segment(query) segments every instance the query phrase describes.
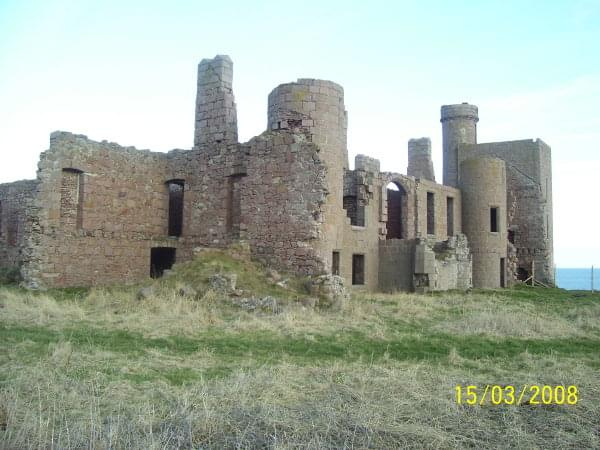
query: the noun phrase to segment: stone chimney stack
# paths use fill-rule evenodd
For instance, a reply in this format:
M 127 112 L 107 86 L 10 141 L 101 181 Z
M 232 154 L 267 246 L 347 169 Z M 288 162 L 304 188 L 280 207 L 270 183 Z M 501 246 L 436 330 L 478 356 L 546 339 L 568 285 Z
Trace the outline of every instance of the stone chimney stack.
M 232 88 L 233 68 L 232 60 L 227 55 L 218 55 L 213 59 L 203 59 L 199 64 L 198 69 L 197 92 L 195 122 L 194 146 L 216 143 L 237 143 L 238 139 L 237 130 L 237 112 Z
M 410 139 L 408 142 L 408 163 L 407 174 L 416 178 L 420 178 L 435 181 L 434 169 L 431 157 L 431 140 L 427 137 L 416 139 Z

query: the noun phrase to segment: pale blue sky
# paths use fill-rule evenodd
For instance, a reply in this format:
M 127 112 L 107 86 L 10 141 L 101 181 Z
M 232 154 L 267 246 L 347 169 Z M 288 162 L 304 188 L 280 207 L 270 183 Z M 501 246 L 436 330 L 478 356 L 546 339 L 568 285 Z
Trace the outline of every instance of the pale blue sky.
M 0 1 L 0 182 L 34 177 L 38 154 L 48 147 L 48 134 L 57 129 L 86 134 L 91 138 L 160 151 L 192 146 L 196 67 L 200 59 L 226 53 L 234 60 L 234 90 L 237 102 L 240 137 L 244 141 L 266 128 L 266 96 L 276 85 L 303 77 L 330 79 L 344 85 L 349 118 L 349 153 L 367 153 L 380 159 L 384 170 L 406 172 L 407 140 L 412 137 L 431 136 L 436 173 L 441 181 L 441 148 L 440 105 L 467 101 L 480 106 L 479 142 L 540 137 L 553 148 L 556 263 L 560 267 L 600 266 L 600 186 L 600 113 L 600 1 L 491 1 L 331 2 L 71 1 Z

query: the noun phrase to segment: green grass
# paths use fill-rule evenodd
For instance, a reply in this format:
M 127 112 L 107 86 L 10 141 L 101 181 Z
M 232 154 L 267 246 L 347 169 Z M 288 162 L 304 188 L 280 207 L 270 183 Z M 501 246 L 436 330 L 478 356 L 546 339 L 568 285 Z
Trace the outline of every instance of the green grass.
M 52 342 L 68 341 L 80 351 L 108 351 L 134 357 L 144 357 L 149 349 L 184 357 L 205 349 L 232 365 L 251 356 L 257 364 L 275 364 L 283 358 L 298 364 L 308 365 L 337 360 L 350 361 L 366 360 L 377 362 L 383 358 L 401 361 L 418 361 L 445 360 L 452 350 L 469 359 L 504 359 L 517 357 L 524 352 L 535 355 L 579 358 L 594 367 L 600 367 L 600 339 L 575 338 L 549 339 L 517 339 L 513 338 L 497 339 L 480 336 L 456 336 L 433 332 L 419 335 L 409 334 L 400 338 L 374 339 L 355 331 L 321 335 L 313 334 L 309 338 L 283 335 L 271 332 L 246 332 L 230 333 L 220 328 L 191 337 L 174 335 L 164 338 L 146 338 L 140 333 L 117 330 L 106 331 L 84 328 L 69 328 L 59 331 L 50 330 L 43 327 L 21 327 L 0 325 L 0 339 L 7 345 L 28 342 L 27 353 L 36 356 L 44 355 Z
M 260 265 L 246 263 L 219 252 L 206 254 L 191 263 L 177 267 L 174 275 L 154 282 L 157 294 L 146 300 L 136 299 L 137 286 L 28 292 L 14 286 L 0 286 L 0 448 L 255 448 L 342 447 L 373 448 L 508 448 L 600 448 L 600 294 L 518 286 L 509 290 L 386 295 L 363 294 L 355 296 L 338 311 L 306 309 L 298 300 L 305 296 L 304 280 L 291 278 L 288 290 L 275 285 Z M 498 406 L 468 407 L 456 405 L 453 395 L 456 384 L 577 384 L 582 396 L 577 406 Z M 284 309 L 278 315 L 266 311 L 248 312 L 233 305 L 227 296 L 210 291 L 207 279 L 215 272 L 238 274 L 238 287 L 249 295 L 272 295 L 281 299 Z M 184 283 L 199 291 L 194 298 L 182 297 L 177 292 Z

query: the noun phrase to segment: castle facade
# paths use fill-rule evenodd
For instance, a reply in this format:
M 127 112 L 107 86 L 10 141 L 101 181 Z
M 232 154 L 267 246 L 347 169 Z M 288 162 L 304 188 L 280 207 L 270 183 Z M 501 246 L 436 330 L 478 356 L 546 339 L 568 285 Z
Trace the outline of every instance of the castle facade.
M 407 174 L 382 171 L 378 160 L 362 155 L 355 156 L 354 170 L 349 169 L 346 140 L 347 120 L 342 86 L 329 81 L 303 79 L 278 86 L 269 94 L 267 130 L 245 143 L 238 142 L 236 106 L 232 89 L 233 63 L 226 55 L 199 62 L 194 141 L 193 148 L 160 153 L 89 140 L 85 136 L 64 132 L 51 133 L 49 149 L 41 154 L 36 180 L 0 184 L 0 267 L 19 267 L 25 285 L 34 288 L 128 283 L 159 276 L 174 263 L 191 259 L 195 247 L 224 247 L 240 241 L 247 243 L 253 258 L 280 270 L 303 275 L 332 274 L 342 276 L 349 287 L 374 291 L 417 291 L 503 287 L 532 276 L 548 285 L 554 282 L 553 255 L 551 150 L 540 139 L 485 143 L 477 143 L 478 107 L 466 103 L 442 106 L 443 154 L 443 184 L 435 181 L 429 138 L 409 140 Z

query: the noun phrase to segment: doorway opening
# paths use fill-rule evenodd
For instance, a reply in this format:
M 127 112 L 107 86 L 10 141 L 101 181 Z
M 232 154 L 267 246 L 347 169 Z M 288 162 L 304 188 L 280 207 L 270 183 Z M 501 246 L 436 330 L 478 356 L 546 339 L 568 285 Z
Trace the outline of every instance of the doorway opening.
M 364 285 L 365 280 L 365 276 L 364 272 L 365 268 L 364 261 L 364 255 L 360 254 L 353 254 L 352 257 L 352 285 Z
M 153 278 L 160 278 L 163 274 L 165 270 L 170 270 L 175 262 L 176 256 L 176 249 L 168 247 L 156 247 L 151 249 L 151 253 L 150 276 Z

